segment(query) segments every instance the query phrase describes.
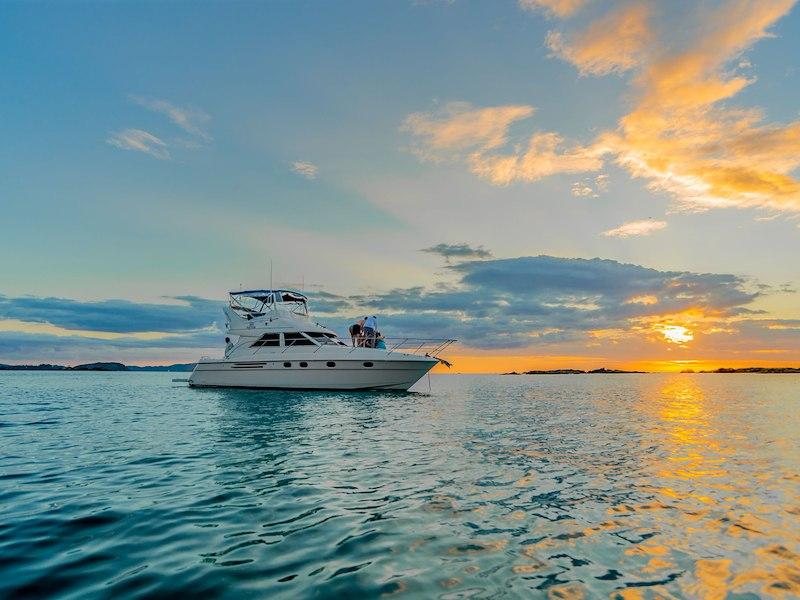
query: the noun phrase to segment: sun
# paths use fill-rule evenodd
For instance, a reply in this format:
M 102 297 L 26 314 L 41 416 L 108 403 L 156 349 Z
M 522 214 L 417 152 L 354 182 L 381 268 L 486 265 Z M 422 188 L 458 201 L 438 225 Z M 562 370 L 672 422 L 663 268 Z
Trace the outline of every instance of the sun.
M 676 325 L 665 325 L 660 328 L 666 341 L 681 345 L 692 341 L 694 337 L 692 332 L 687 327 Z

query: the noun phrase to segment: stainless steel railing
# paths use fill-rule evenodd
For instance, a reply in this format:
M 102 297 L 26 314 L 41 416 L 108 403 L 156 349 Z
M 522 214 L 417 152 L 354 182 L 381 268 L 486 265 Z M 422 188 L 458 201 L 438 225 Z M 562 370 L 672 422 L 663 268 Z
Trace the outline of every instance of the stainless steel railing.
M 434 338 L 396 337 L 383 337 L 386 347 L 387 355 L 396 352 L 401 352 L 409 354 L 422 354 L 432 356 L 436 355 L 452 344 L 456 342 L 456 339 Z M 356 347 L 371 347 L 371 340 L 361 337 L 356 340 Z M 346 342 L 350 340 L 352 345 L 351 337 L 340 337 L 339 339 Z

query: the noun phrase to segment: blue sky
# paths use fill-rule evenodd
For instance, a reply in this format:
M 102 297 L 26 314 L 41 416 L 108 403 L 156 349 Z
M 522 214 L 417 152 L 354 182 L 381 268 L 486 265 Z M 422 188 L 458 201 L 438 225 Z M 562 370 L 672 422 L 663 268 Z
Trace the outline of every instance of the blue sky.
M 0 9 L 0 66 L 5 94 L 0 95 L 3 234 L 0 238 L 0 292 L 5 298 L 46 297 L 75 302 L 118 301 L 180 307 L 184 295 L 220 301 L 228 289 L 266 284 L 268 259 L 272 258 L 279 283 L 300 282 L 344 296 L 383 298 L 395 290 L 467 286 L 440 255 L 419 250 L 446 243 L 483 247 L 497 260 L 545 255 L 565 259 L 604 259 L 670 272 L 733 276 L 749 289 L 768 285 L 746 306 L 769 319 L 798 320 L 797 297 L 786 290 L 800 285 L 800 200 L 795 188 L 800 77 L 800 20 L 790 0 L 718 0 L 687 5 L 640 2 L 532 0 L 493 2 L 387 2 L 147 3 L 4 3 Z M 0 362 L 37 358 L 47 346 L 60 361 L 99 356 L 178 363 L 197 352 L 193 343 L 179 352 L 138 347 L 135 356 L 101 344 L 88 353 L 36 327 L 37 314 L 0 313 L 0 336 L 15 336 L 14 355 L 0 353 Z M 700 345 L 700 324 L 664 310 L 661 322 L 696 327 L 696 344 L 652 347 L 705 359 L 724 343 Z M 75 334 L 94 343 L 115 326 L 97 322 Z M 539 354 L 540 324 L 525 322 L 522 335 Z M 668 81 L 665 72 L 696 60 L 697 70 Z M 717 101 L 697 100 L 719 81 L 729 86 Z M 627 321 L 613 324 L 629 336 L 644 324 Z M 138 331 L 166 333 L 155 316 Z M 596 352 L 578 341 L 557 352 Z M 670 130 L 654 128 L 654 114 L 671 122 Z M 799 354 L 788 352 L 774 358 L 793 361 Z M 620 42 L 609 47 L 606 29 Z

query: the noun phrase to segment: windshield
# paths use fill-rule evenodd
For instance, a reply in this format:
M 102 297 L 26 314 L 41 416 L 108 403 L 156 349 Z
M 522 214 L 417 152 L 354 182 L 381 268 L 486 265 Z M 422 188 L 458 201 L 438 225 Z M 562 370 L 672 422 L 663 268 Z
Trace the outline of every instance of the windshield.
M 308 316 L 308 311 L 305 297 L 301 295 L 290 292 L 277 292 L 272 292 L 252 293 L 252 295 L 247 295 L 239 293 L 231 294 L 230 299 L 230 306 L 235 309 L 251 315 L 259 316 L 270 310 L 278 309 L 279 308 L 301 316 Z
M 241 309 L 247 312 L 263 312 L 269 303 L 270 302 L 270 298 L 266 296 L 261 297 L 249 296 L 231 296 L 231 300 L 230 303 L 232 308 Z

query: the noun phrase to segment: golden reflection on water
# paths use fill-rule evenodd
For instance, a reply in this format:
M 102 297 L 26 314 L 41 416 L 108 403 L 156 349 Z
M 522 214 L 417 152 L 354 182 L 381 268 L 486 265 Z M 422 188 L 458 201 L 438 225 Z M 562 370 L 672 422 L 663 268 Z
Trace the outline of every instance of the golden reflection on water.
M 728 467 L 730 457 L 747 452 L 747 447 L 733 447 L 746 437 L 730 430 L 720 430 L 715 424 L 720 399 L 710 399 L 696 377 L 675 376 L 663 383 L 654 412 L 662 438 L 665 462 L 656 469 L 658 477 L 665 483 L 673 480 L 674 485 L 663 485 L 655 490 L 663 499 L 660 508 L 680 511 L 671 517 L 673 535 L 661 535 L 659 544 L 641 544 L 627 553 L 653 556 L 641 571 L 651 572 L 675 568 L 668 556 L 675 550 L 690 550 L 687 540 L 705 533 L 747 540 L 749 544 L 738 544 L 750 564 L 737 568 L 732 559 L 712 557 L 694 560 L 692 577 L 682 578 L 679 588 L 690 597 L 711 600 L 722 600 L 731 592 L 744 592 L 743 587 L 761 583 L 760 592 L 768 597 L 787 598 L 800 597 L 800 556 L 781 545 L 760 546 L 767 540 L 786 538 L 797 544 L 798 523 L 794 521 L 795 531 L 782 529 L 782 518 L 774 519 L 782 510 L 782 506 L 763 502 L 765 497 L 752 491 L 779 487 L 769 472 L 759 473 L 747 480 L 737 480 Z M 645 506 L 640 504 L 632 510 L 641 511 Z
M 451 597 L 450 592 L 474 591 L 484 578 L 505 572 L 539 592 L 532 597 L 565 598 L 609 597 L 614 599 L 697 598 L 712 600 L 731 598 L 800 598 L 800 478 L 780 460 L 793 450 L 792 438 L 778 428 L 786 412 L 753 411 L 749 399 L 728 380 L 689 375 L 669 375 L 643 379 L 637 397 L 591 391 L 596 410 L 590 424 L 609 435 L 597 452 L 584 452 L 594 441 L 578 428 L 560 430 L 538 445 L 534 436 L 523 438 L 525 443 L 503 445 L 505 434 L 490 441 L 472 437 L 469 448 L 487 462 L 479 477 L 449 493 L 433 493 L 421 507 L 425 512 L 438 514 L 451 526 L 468 525 L 460 544 L 440 544 L 433 535 L 430 543 L 446 561 L 460 565 L 458 574 L 436 579 L 444 597 Z M 573 433 L 580 438 L 580 444 L 569 443 Z
M 683 377 L 669 378 L 660 391 L 661 400 L 657 416 L 665 427 L 668 438 L 671 442 L 669 462 L 660 473 L 664 477 L 688 480 L 720 477 L 726 474 L 723 465 L 725 461 L 724 451 L 718 438 L 718 432 L 712 427 L 705 393 L 695 379 Z M 711 503 L 712 499 L 700 497 L 702 501 Z
M 547 596 L 549 600 L 563 599 L 564 600 L 582 600 L 588 597 L 584 586 L 579 583 L 568 583 L 570 584 L 559 585 L 549 588 Z

